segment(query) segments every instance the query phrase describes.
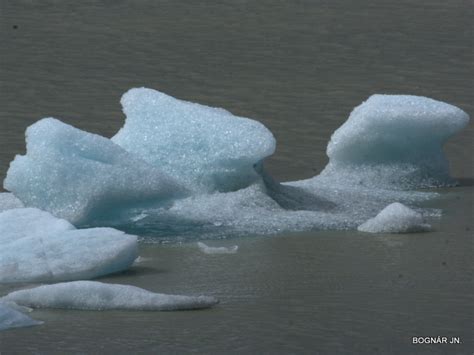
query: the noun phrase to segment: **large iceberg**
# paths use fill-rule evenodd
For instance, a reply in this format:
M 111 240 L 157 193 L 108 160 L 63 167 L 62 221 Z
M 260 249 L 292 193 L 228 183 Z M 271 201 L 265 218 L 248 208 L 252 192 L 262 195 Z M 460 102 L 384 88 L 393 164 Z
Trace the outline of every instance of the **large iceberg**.
M 411 191 L 423 187 L 452 185 L 447 161 L 442 150 L 444 142 L 463 128 L 469 120 L 467 114 L 452 105 L 422 97 L 398 95 L 374 95 L 352 112 L 348 120 L 333 135 L 327 149 L 329 163 L 320 175 L 301 181 L 278 183 L 264 171 L 263 160 L 275 150 L 275 141 L 271 133 L 259 122 L 232 115 L 224 110 L 182 101 L 153 90 L 141 88 L 129 90 L 121 100 L 127 118 L 124 126 L 111 140 L 81 131 L 53 119 L 44 119 L 27 130 L 27 155 L 15 157 L 3 186 L 28 206 L 38 207 L 78 225 L 113 226 L 130 233 L 158 240 L 180 238 L 209 238 L 233 235 L 260 234 L 317 229 L 355 229 L 395 200 L 412 207 L 437 195 L 431 192 Z M 425 216 L 436 215 L 437 211 L 425 210 Z
M 123 95 L 121 102 L 126 118 L 125 126 L 111 139 L 129 152 L 157 167 L 184 184 L 190 189 L 197 192 L 230 191 L 246 187 L 259 178 L 254 167 L 275 151 L 275 140 L 271 132 L 259 122 L 246 118 L 235 116 L 223 109 L 210 107 L 177 99 L 152 89 L 132 89 Z
M 324 171 L 316 178 L 315 184 L 329 182 L 333 184 L 355 186 L 409 189 L 454 185 L 455 181 L 450 177 L 448 162 L 442 150 L 443 144 L 451 137 L 463 129 L 469 123 L 469 116 L 462 110 L 452 105 L 424 97 L 404 95 L 374 95 L 354 109 L 347 120 L 332 136 L 327 148 L 327 154 L 330 160 Z
M 26 130 L 27 154 L 23 156 L 18 155 L 11 163 L 4 184 L 5 189 L 9 190 L 26 205 L 48 211 L 57 217 L 65 219 L 75 224 L 84 224 L 102 217 L 107 218 L 125 208 L 136 205 L 147 205 L 151 203 L 164 203 L 171 198 L 183 194 L 184 190 L 169 177 L 158 169 L 151 166 L 137 157 L 132 155 L 106 138 L 82 131 L 52 118 L 44 118 L 31 126 Z
M 131 266 L 138 255 L 137 236 L 128 235 L 123 232 L 110 228 L 93 228 L 76 230 L 69 222 L 57 219 L 48 213 L 34 208 L 11 209 L 0 214 L 0 282 L 48 282 L 94 278 L 124 270 Z
M 124 310 L 167 311 L 200 309 L 212 307 L 219 302 L 216 298 L 209 296 L 192 296 L 172 295 L 156 293 L 129 285 L 109 284 L 92 281 L 77 281 L 73 282 L 61 283 L 51 285 L 45 285 L 29 289 L 15 291 L 0 299 L 4 301 L 12 301 L 20 305 L 35 308 L 57 308 L 87 310 L 111 310 L 115 309 Z
M 42 324 L 43 322 L 35 320 L 26 315 L 17 309 L 17 307 L 12 307 L 12 304 L 9 302 L 0 302 L 0 330 L 4 330 L 12 328 L 27 327 Z

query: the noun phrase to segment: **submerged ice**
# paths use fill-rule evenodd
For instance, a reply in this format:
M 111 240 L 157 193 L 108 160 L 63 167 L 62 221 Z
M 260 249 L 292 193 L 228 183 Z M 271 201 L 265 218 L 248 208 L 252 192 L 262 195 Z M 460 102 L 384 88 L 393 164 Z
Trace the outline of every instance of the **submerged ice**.
M 43 209 L 76 225 L 114 226 L 127 232 L 158 239 L 221 237 L 231 235 L 263 234 L 314 229 L 354 229 L 395 201 L 412 207 L 437 195 L 429 192 L 413 192 L 417 188 L 452 185 L 454 181 L 449 175 L 448 163 L 442 149 L 443 143 L 466 126 L 469 118 L 465 112 L 451 105 L 423 97 L 399 95 L 374 95 L 354 110 L 347 121 L 332 136 L 327 149 L 329 163 L 320 175 L 307 180 L 282 183 L 276 182 L 264 171 L 263 160 L 275 151 L 275 141 L 271 132 L 258 122 L 233 115 L 225 110 L 179 100 L 154 90 L 141 88 L 129 90 L 121 99 L 126 117 L 125 125 L 111 140 L 79 130 L 54 119 L 43 119 L 27 130 L 27 155 L 14 158 L 3 186 L 14 194 L 25 206 Z
M 2 302 L 0 299 L 0 331 L 5 330 L 12 328 L 28 327 L 42 324 L 43 322 L 35 320 L 28 316 L 22 312 L 10 302 Z

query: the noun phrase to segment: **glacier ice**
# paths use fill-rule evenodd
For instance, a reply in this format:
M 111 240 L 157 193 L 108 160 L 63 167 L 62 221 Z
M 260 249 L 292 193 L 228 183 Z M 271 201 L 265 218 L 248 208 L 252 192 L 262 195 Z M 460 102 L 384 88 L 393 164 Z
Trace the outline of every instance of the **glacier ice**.
M 275 151 L 275 140 L 271 132 L 259 122 L 246 118 L 235 116 L 223 109 L 210 107 L 177 99 L 152 89 L 139 88 L 132 89 L 123 95 L 121 102 L 126 118 L 125 126 L 111 139 L 126 150 L 155 166 L 184 184 L 190 189 L 197 192 L 230 191 L 245 187 L 260 178 L 253 167 Z
M 28 207 L 35 207 L 50 212 L 57 217 L 65 219 L 77 225 L 85 224 L 103 215 L 107 216 L 135 204 L 164 203 L 171 198 L 184 193 L 183 189 L 164 173 L 124 150 L 106 138 L 82 131 L 52 118 L 47 118 L 39 121 L 28 128 L 26 133 L 27 147 L 27 154 L 23 156 L 18 155 L 11 163 L 4 184 L 5 189 L 12 192 Z
M 210 296 L 192 296 L 172 295 L 156 293 L 133 286 L 116 284 L 110 284 L 93 281 L 75 281 L 42 286 L 11 292 L 0 300 L 5 301 L 12 301 L 20 305 L 35 308 L 57 308 L 87 310 L 128 310 L 161 311 L 190 310 L 208 308 L 217 304 L 219 300 Z
M 26 327 L 43 324 L 43 322 L 35 320 L 21 312 L 10 304 L 10 302 L 0 302 L 0 331 L 12 328 Z
M 400 203 L 396 202 L 387 206 L 379 213 L 375 217 L 368 220 L 357 228 L 359 231 L 371 233 L 402 233 L 425 232 L 430 230 L 431 226 L 425 223 L 422 214 Z
M 330 161 L 314 183 L 326 182 L 337 183 L 341 185 L 409 189 L 454 185 L 455 181 L 450 177 L 448 162 L 442 150 L 443 144 L 451 137 L 463 129 L 469 123 L 469 116 L 462 110 L 452 105 L 424 97 L 405 95 L 378 95 L 373 96 L 353 110 L 346 122 L 334 132 L 327 147 L 327 154 Z
M 203 253 L 208 254 L 233 254 L 237 253 L 238 249 L 238 246 L 236 245 L 229 247 L 213 247 L 209 246 L 204 243 L 198 241 L 197 245 L 198 247 Z
M 27 130 L 27 155 L 14 158 L 3 186 L 15 194 L 25 206 L 41 208 L 78 226 L 110 226 L 154 240 L 191 239 L 253 234 L 266 234 L 314 229 L 355 229 L 395 200 L 412 207 L 438 195 L 432 192 L 412 191 L 421 187 L 444 186 L 453 184 L 442 148 L 445 141 L 463 128 L 470 118 L 463 111 L 449 104 L 422 97 L 399 95 L 374 95 L 354 110 L 347 121 L 332 136 L 327 149 L 329 162 L 321 174 L 307 180 L 277 183 L 264 171 L 263 160 L 275 150 L 275 141 L 271 133 L 257 121 L 235 116 L 224 110 L 179 100 L 154 90 L 142 88 L 129 90 L 122 98 L 123 110 L 127 117 L 124 126 L 111 140 L 81 131 L 53 119 L 43 119 Z
M 137 236 L 128 235 L 123 232 L 110 228 L 93 228 L 76 230 L 69 222 L 57 219 L 48 213 L 34 208 L 23 208 L 5 211 L 0 214 L 0 282 L 46 282 L 85 279 L 93 278 L 124 270 L 130 267 L 138 255 Z
M 0 212 L 2 212 L 9 209 L 20 208 L 24 207 L 23 203 L 11 193 L 0 193 Z

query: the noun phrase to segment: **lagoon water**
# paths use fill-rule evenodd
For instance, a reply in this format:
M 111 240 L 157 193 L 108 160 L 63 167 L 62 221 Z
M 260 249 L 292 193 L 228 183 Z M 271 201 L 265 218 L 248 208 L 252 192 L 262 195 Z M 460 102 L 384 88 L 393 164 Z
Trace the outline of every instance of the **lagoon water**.
M 121 127 L 124 119 L 119 102 L 120 96 L 131 87 L 147 86 L 180 98 L 225 108 L 238 115 L 254 118 L 264 123 L 277 136 L 277 151 L 265 166 L 280 181 L 303 179 L 317 174 L 326 164 L 325 148 L 332 132 L 346 120 L 352 108 L 374 93 L 411 94 L 427 96 L 457 105 L 473 117 L 473 91 L 472 3 L 463 0 L 341 1 L 223 1 L 219 2 L 165 1 L 28 1 L 0 2 L 0 179 L 4 177 L 13 156 L 24 151 L 24 129 L 41 117 L 52 116 L 78 127 L 110 137 Z M 473 124 L 446 146 L 453 176 L 459 178 L 461 187 L 440 190 L 441 198 L 430 201 L 429 206 L 443 209 L 443 217 L 431 221 L 435 231 L 416 235 L 369 235 L 354 231 L 338 232 L 310 232 L 209 242 L 212 246 L 240 245 L 238 253 L 230 255 L 205 255 L 192 243 L 165 245 L 141 245 L 143 261 L 126 273 L 101 280 L 131 284 L 158 292 L 185 294 L 211 294 L 222 301 L 215 309 L 193 312 L 93 312 L 48 310 L 34 311 L 33 317 L 46 321 L 43 326 L 0 332 L 0 353 L 207 353 L 434 354 L 471 354 L 473 349 L 472 229 L 474 180 Z M 412 336 L 435 336 L 460 337 L 460 345 L 412 345 Z M 2 285 L 0 295 L 25 285 Z

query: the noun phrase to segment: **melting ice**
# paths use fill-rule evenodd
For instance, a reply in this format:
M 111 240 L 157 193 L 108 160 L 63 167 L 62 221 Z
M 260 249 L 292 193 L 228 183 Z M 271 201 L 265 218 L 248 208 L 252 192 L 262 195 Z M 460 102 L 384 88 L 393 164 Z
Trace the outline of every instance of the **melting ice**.
M 27 153 L 12 162 L 3 186 L 27 206 L 45 210 L 78 226 L 110 226 L 145 237 L 148 241 L 204 238 L 234 235 L 263 234 L 314 229 L 355 229 L 393 202 L 414 206 L 437 195 L 433 193 L 412 191 L 424 187 L 451 186 L 454 182 L 449 173 L 447 161 L 442 150 L 443 143 L 468 125 L 469 117 L 465 112 L 449 104 L 422 97 L 399 95 L 375 95 L 354 109 L 349 118 L 332 136 L 327 149 L 329 163 L 320 175 L 304 181 L 278 183 L 265 172 L 263 160 L 275 151 L 275 140 L 270 131 L 257 121 L 233 115 L 225 110 L 179 100 L 154 90 L 142 88 L 129 90 L 121 101 L 126 118 L 125 125 L 111 140 L 79 130 L 52 118 L 42 119 L 27 129 Z M 424 215 L 429 217 L 431 211 L 425 210 Z

